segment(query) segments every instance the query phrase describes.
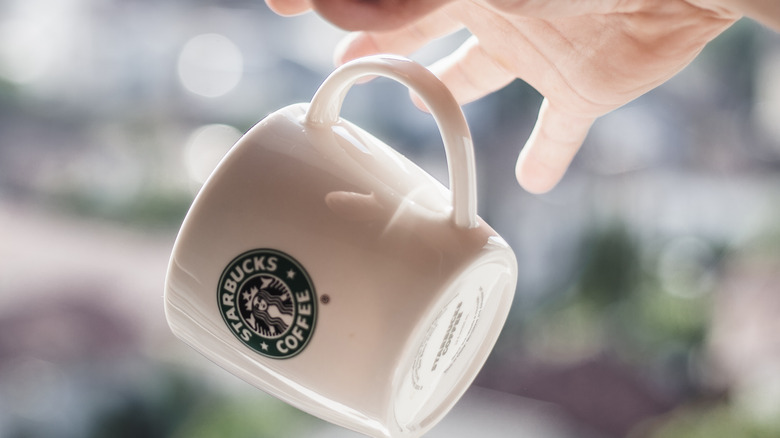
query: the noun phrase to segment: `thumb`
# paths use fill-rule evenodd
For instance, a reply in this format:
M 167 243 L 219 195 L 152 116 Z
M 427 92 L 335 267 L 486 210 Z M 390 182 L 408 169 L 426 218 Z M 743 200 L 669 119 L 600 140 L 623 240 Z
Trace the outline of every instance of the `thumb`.
M 557 109 L 546 97 L 541 106 L 538 118 L 530 137 L 521 151 L 516 166 L 516 177 L 521 186 L 531 193 L 544 193 L 549 191 L 560 181 L 583 142 L 595 118 L 574 115 Z
M 301 14 L 310 10 L 311 6 L 309 0 L 266 0 L 267 6 L 274 12 L 283 16 L 289 16 Z

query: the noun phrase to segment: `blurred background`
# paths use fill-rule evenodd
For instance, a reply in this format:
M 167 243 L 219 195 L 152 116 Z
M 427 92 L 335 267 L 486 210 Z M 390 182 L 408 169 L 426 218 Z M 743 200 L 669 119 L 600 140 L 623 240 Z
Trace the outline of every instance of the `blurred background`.
M 162 293 L 168 258 L 179 226 L 194 195 L 215 164 L 239 136 L 268 113 L 289 104 L 308 100 L 332 68 L 331 49 L 343 34 L 311 14 L 287 19 L 273 15 L 260 0 L 0 0 L 0 437 L 345 437 L 358 436 L 295 410 L 229 375 L 172 337 L 164 318 Z M 692 65 L 666 84 L 597 122 L 563 182 L 548 195 L 526 194 L 514 181 L 514 161 L 534 122 L 542 98 L 522 81 L 464 108 L 474 136 L 480 188 L 480 214 L 516 249 L 521 273 L 511 315 L 496 348 L 471 390 L 430 437 L 649 438 L 780 437 L 780 36 L 744 19 L 710 44 Z M 413 108 L 402 86 L 382 79 L 351 89 L 342 115 L 378 136 L 445 182 L 447 165 L 433 118 Z M 457 46 L 467 35 L 455 34 L 412 56 L 425 64 Z

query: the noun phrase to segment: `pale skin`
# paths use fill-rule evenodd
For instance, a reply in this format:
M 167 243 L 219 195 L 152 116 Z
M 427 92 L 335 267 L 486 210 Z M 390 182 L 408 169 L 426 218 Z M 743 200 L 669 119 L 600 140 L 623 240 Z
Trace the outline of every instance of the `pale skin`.
M 408 55 L 435 39 L 465 27 L 473 36 L 458 49 L 430 67 L 450 89 L 462 105 L 501 88 L 517 78 L 524 80 L 545 96 L 534 129 L 519 155 L 516 167 L 517 181 L 531 193 L 548 192 L 560 181 L 597 118 L 631 101 L 668 80 L 691 62 L 710 41 L 746 14 L 776 29 L 780 29 L 780 0 L 265 0 L 270 8 L 281 15 L 294 15 L 314 9 L 327 20 L 344 29 L 353 30 L 335 50 L 337 64 L 359 57 L 379 53 Z

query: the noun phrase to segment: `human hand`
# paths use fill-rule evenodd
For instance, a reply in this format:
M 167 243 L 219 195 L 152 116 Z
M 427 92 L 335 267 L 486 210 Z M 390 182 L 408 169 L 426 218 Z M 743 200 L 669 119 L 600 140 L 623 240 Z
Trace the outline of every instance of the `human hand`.
M 526 81 L 545 97 L 536 124 L 517 161 L 516 173 L 519 183 L 529 192 L 542 193 L 553 188 L 563 176 L 595 119 L 621 106 L 668 80 L 694 59 L 707 43 L 738 19 L 740 15 L 725 8 L 708 9 L 695 0 L 546 0 L 513 1 L 493 0 L 265 0 L 272 9 L 283 14 L 301 13 L 312 7 L 333 23 L 347 29 L 362 29 L 347 36 L 337 50 L 337 63 L 376 53 L 409 54 L 437 38 L 465 27 L 473 34 L 459 49 L 432 65 L 431 69 L 450 89 L 462 105 L 503 87 L 516 78 Z

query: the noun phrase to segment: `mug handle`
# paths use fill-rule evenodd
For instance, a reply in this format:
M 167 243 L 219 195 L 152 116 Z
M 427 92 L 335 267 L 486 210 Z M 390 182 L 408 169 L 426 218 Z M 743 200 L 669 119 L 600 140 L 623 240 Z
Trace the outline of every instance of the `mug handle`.
M 476 174 L 473 145 L 469 129 L 461 109 L 449 90 L 434 74 L 420 64 L 405 58 L 391 55 L 375 55 L 354 60 L 342 65 L 326 78 L 313 97 L 304 119 L 304 124 L 316 126 L 329 126 L 338 122 L 342 104 L 348 90 L 360 77 L 380 75 L 396 80 L 409 88 L 419 95 L 432 114 L 441 134 L 448 164 L 449 180 L 453 209 L 451 218 L 455 225 L 462 228 L 473 228 L 477 226 L 476 184 Z

